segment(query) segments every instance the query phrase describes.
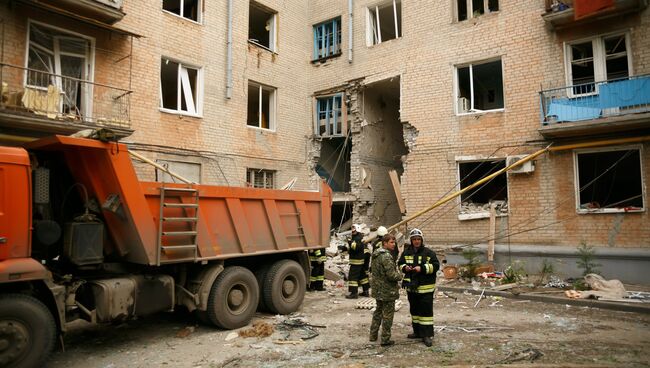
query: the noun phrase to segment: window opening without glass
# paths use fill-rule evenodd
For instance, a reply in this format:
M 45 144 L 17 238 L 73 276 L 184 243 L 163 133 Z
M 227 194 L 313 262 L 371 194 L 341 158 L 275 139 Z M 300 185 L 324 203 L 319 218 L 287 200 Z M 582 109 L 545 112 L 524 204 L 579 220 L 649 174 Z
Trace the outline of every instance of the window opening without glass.
M 161 105 L 163 109 L 195 115 L 199 114 L 200 108 L 199 99 L 199 88 L 200 70 L 196 68 L 190 67 L 178 62 L 163 58 L 161 61 Z
M 313 56 L 314 60 L 330 57 L 341 53 L 341 20 L 340 17 L 335 19 L 315 25 L 313 28 L 314 36 L 314 54 Z
M 346 134 L 342 108 L 343 93 L 330 96 L 320 97 L 316 98 L 316 135 L 321 136 L 341 136 Z
M 201 4 L 200 0 L 163 0 L 163 9 L 167 11 L 175 14 L 184 18 L 197 22 L 201 22 Z
M 251 1 L 249 7 L 249 27 L 248 38 L 250 42 L 263 47 L 271 51 L 276 51 L 276 31 L 277 13 L 255 2 Z
M 569 82 L 573 87 L 572 91 L 574 95 L 588 94 L 597 92 L 596 82 L 615 79 L 626 78 L 630 75 L 627 45 L 626 34 L 598 37 L 591 40 L 567 44 L 566 50 L 569 78 Z
M 248 107 L 247 122 L 248 126 L 271 130 L 275 128 L 275 97 L 276 91 L 274 88 L 251 82 L 248 87 Z
M 472 112 L 477 112 L 501 109 L 504 107 L 503 79 L 502 74 L 501 60 L 477 64 L 472 64 L 461 67 L 457 67 L 457 111 L 459 114 Z
M 477 17 L 484 14 L 498 11 L 499 7 L 498 0 L 455 0 L 456 4 L 457 20 L 461 21 Z
M 254 188 L 273 189 L 274 187 L 274 178 L 275 172 L 270 170 L 259 169 L 249 168 L 247 171 L 247 177 L 246 181 L 247 186 L 254 187 Z
M 392 2 L 367 8 L 367 42 L 368 46 L 378 44 L 383 42 L 401 37 L 401 22 L 402 18 L 401 7 L 401 1 L 397 0 L 393 0 Z

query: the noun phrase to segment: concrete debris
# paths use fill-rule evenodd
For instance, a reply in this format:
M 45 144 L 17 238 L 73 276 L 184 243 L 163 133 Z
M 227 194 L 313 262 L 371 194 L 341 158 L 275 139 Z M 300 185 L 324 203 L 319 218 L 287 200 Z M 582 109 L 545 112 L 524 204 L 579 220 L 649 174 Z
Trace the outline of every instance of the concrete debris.
M 267 337 L 272 335 L 274 331 L 273 325 L 263 321 L 257 321 L 253 323 L 251 328 L 244 330 L 239 331 L 239 336 L 244 337 Z
M 531 362 L 545 355 L 540 351 L 533 348 L 529 348 L 519 352 L 512 353 L 502 360 L 497 363 L 501 364 L 512 363 L 514 362 L 527 360 Z
M 240 335 L 236 332 L 231 332 L 225 337 L 225 341 L 229 341 L 234 339 L 238 337 Z
M 557 276 L 553 275 L 551 275 L 548 282 L 544 285 L 544 287 L 549 288 L 564 288 L 568 286 L 568 284 L 562 280 Z
M 585 291 L 569 290 L 565 291 L 565 295 L 570 298 L 579 298 L 583 299 L 590 298 L 600 299 L 619 300 L 627 296 L 627 293 L 622 283 L 618 280 L 605 280 L 602 276 L 595 274 L 589 274 L 584 277 L 586 284 L 593 290 Z
M 467 202 L 463 202 L 461 205 L 460 214 L 488 213 L 490 210 L 491 203 L 481 204 L 469 201 Z M 501 200 L 491 202 L 495 204 L 496 215 L 508 214 L 508 205 L 507 201 Z

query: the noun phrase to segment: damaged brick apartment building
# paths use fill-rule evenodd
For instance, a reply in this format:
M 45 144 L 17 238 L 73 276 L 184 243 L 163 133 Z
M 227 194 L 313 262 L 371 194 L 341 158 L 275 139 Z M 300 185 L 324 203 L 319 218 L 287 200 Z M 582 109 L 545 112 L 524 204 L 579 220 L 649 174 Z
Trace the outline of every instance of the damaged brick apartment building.
M 353 221 L 375 226 L 392 224 L 544 147 L 563 147 L 513 169 L 408 223 L 409 227 L 422 227 L 430 246 L 484 245 L 496 237 L 496 259 L 539 257 L 572 259 L 577 244 L 597 246 L 599 257 L 608 261 L 604 274 L 635 282 L 649 279 L 650 227 L 646 189 L 649 169 L 650 93 L 650 18 L 646 0 L 525 0 L 449 0 L 437 1 L 377 0 L 138 0 L 0 0 L 2 102 L 0 106 L 0 142 L 12 145 L 50 134 L 71 134 L 87 128 L 106 127 L 133 150 L 199 183 L 268 188 L 315 189 L 324 178 L 335 191 L 332 220 L 333 227 Z M 144 180 L 173 180 L 164 173 L 138 161 L 138 173 Z

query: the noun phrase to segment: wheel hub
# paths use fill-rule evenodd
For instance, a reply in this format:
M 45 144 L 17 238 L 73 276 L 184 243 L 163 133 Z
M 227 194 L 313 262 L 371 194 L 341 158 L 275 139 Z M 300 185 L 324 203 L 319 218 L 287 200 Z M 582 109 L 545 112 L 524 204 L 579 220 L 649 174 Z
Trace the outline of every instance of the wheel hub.
M 25 325 L 16 321 L 2 321 L 0 324 L 0 365 L 5 365 L 16 360 L 27 352 L 29 347 L 29 332 Z
M 293 279 L 288 278 L 284 280 L 283 285 L 282 291 L 284 296 L 288 297 L 292 295 L 294 292 L 296 288 L 296 284 Z
M 238 289 L 234 289 L 230 291 L 228 298 L 228 302 L 230 306 L 235 308 L 235 309 L 241 305 L 243 301 L 244 297 L 244 295 L 242 291 Z

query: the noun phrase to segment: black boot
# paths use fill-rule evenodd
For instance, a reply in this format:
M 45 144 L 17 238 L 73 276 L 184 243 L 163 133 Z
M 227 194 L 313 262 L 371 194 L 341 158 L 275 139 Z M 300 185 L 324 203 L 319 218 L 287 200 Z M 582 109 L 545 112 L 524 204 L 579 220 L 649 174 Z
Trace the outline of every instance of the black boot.
M 356 293 L 351 293 L 347 295 L 344 297 L 347 299 L 356 299 L 358 298 L 358 294 Z
M 415 324 L 412 325 L 413 329 L 413 333 L 407 335 L 407 338 L 410 339 L 417 339 L 421 338 L 419 331 L 419 325 Z
M 369 291 L 368 290 L 364 290 L 360 295 L 363 297 L 370 297 Z
M 432 337 L 427 336 L 422 338 L 423 342 L 427 347 L 431 347 L 432 345 Z

